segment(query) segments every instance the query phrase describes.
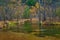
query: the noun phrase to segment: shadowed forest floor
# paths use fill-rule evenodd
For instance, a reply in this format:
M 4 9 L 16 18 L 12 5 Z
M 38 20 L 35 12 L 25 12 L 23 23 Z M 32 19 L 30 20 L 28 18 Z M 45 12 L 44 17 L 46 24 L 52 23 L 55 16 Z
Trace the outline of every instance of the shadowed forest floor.
M 60 38 L 52 37 L 49 36 L 48 38 L 48 36 L 44 37 L 37 37 L 33 35 L 29 34 L 20 33 L 10 32 L 0 32 L 0 40 L 60 40 Z

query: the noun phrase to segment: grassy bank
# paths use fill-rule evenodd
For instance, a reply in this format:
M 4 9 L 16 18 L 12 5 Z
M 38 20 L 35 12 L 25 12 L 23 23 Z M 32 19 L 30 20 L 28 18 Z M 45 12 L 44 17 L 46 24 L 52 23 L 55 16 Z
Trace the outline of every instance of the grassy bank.
M 29 34 L 20 33 L 10 32 L 0 32 L 0 40 L 60 40 L 60 39 L 59 39 L 55 37 L 47 37 L 49 36 L 43 37 L 37 37 L 33 35 Z

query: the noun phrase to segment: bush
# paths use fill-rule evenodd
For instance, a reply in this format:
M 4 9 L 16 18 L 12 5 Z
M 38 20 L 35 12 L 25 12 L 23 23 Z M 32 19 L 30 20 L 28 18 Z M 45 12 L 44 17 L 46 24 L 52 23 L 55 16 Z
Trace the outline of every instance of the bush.
M 17 24 L 14 22 L 9 22 L 8 24 L 9 28 L 8 29 L 12 31 L 17 31 Z

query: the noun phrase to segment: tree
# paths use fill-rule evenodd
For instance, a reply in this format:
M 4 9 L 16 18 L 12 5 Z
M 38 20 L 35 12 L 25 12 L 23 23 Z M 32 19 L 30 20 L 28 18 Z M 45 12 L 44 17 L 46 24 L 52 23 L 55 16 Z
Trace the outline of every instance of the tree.
M 26 3 L 26 5 L 31 6 L 35 6 L 36 2 L 36 0 L 27 0 Z
M 25 0 L 21 0 L 22 3 L 25 3 L 27 1 Z
M 30 10 L 28 6 L 26 6 L 26 7 L 23 14 L 23 18 L 27 18 L 25 19 L 30 18 Z
M 26 5 L 30 6 L 29 7 L 30 9 L 33 5 L 34 7 L 36 3 L 36 0 L 26 0 Z M 32 24 L 32 14 L 30 12 L 30 20 Z
M 29 9 L 33 6 L 35 6 L 36 2 L 36 0 L 26 0 L 25 3 L 28 7 L 25 9 L 25 14 L 22 14 L 26 17 L 24 18 L 30 17 L 30 21 L 31 23 L 30 24 L 25 22 L 24 24 L 26 28 L 25 29 L 26 31 L 30 31 L 31 29 L 32 21 L 32 17 L 31 13 L 29 13 L 30 10 Z
M 60 17 L 60 8 L 57 8 L 56 11 L 56 15 Z
M 11 16 L 8 16 L 13 13 L 9 10 L 11 10 L 9 6 L 7 5 L 11 4 L 10 0 L 0 0 L 0 6 L 4 7 L 3 8 L 2 12 L 3 10 L 2 17 L 4 21 L 4 26 L 7 30 L 8 29 L 8 25 L 6 20 L 10 19 L 8 20 L 10 20 Z M 5 27 L 5 25 L 6 25 L 6 26 Z

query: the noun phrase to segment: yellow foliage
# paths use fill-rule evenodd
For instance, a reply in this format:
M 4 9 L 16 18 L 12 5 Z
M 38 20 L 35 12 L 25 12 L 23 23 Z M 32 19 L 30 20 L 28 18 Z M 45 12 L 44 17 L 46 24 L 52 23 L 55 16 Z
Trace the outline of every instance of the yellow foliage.
M 36 9 L 33 5 L 32 8 L 30 10 L 31 13 L 35 13 L 36 11 Z
M 35 6 L 37 7 L 35 8 L 39 8 L 40 3 L 39 5 L 38 1 Z
M 39 3 L 37 2 L 34 7 L 33 5 L 32 8 L 30 10 L 31 13 L 35 13 L 37 9 L 35 8 L 39 8 Z

